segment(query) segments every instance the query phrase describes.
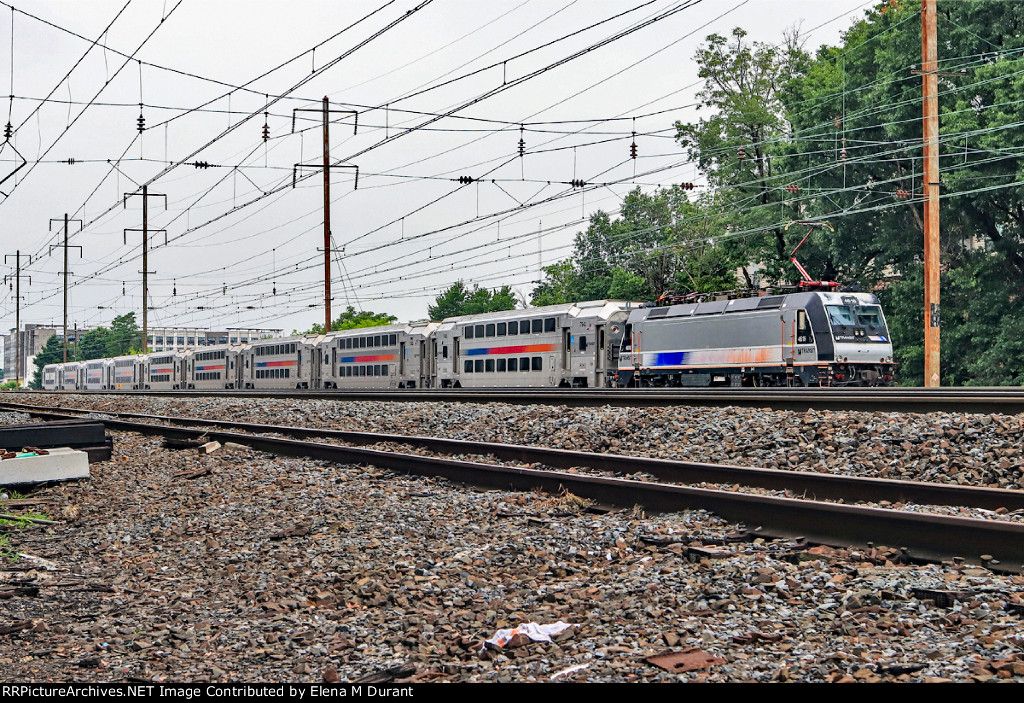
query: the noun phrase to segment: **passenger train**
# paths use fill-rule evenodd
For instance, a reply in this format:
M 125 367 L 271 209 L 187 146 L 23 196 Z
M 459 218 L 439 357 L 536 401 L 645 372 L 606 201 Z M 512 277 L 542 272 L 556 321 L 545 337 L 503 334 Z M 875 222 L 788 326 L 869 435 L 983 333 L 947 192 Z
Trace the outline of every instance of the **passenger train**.
M 801 292 L 773 295 L 762 292 L 661 301 L 651 304 L 604 300 L 447 318 L 440 322 L 420 322 L 262 340 L 236 346 L 225 345 L 44 366 L 42 387 L 49 390 L 403 389 L 426 388 L 567 388 L 741 386 L 891 386 L 894 369 L 892 344 L 881 307 L 875 295 L 859 292 Z

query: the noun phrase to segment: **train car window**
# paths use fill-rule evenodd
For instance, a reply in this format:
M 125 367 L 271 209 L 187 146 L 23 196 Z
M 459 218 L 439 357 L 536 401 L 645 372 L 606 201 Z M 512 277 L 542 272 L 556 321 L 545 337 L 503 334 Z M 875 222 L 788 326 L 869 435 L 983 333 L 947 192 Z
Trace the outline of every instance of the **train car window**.
M 345 339 L 345 348 L 348 349 L 352 349 L 353 347 L 353 340 L 352 338 L 349 338 Z
M 495 337 L 495 324 L 491 324 L 487 324 L 485 334 L 486 337 Z
M 514 372 L 518 370 L 518 358 L 509 358 L 507 366 L 509 371 Z
M 481 358 L 474 361 L 474 373 L 482 373 L 484 366 L 484 362 Z
M 554 332 L 556 329 L 556 318 L 544 318 L 544 332 Z
M 466 339 L 473 339 L 474 337 L 473 330 L 473 326 L 466 326 L 464 330 L 464 335 Z
M 375 336 L 374 337 L 374 347 L 378 347 L 382 346 L 381 341 L 381 336 L 377 335 Z
M 543 371 L 542 357 L 536 356 L 532 358 L 532 371 Z
M 464 372 L 467 373 L 472 373 L 473 367 L 473 365 L 472 360 L 466 360 L 464 363 Z
M 480 325 L 476 325 L 474 333 L 476 338 L 484 338 L 484 325 Z
M 367 338 L 363 337 L 362 337 L 360 338 L 359 339 L 359 348 L 366 348 L 367 344 Z
M 531 330 L 533 334 L 538 334 L 542 332 L 544 321 L 541 319 L 535 319 L 531 321 Z
M 486 359 L 485 362 L 485 371 L 489 373 L 495 372 L 495 359 Z
M 507 326 L 506 323 L 497 323 L 496 332 L 497 336 L 506 336 L 506 330 Z
M 813 340 L 811 328 L 807 314 L 805 310 L 797 310 L 797 344 L 810 344 Z
M 508 324 L 508 335 L 513 336 L 518 335 L 519 331 L 519 325 L 518 321 L 510 321 Z
M 521 372 L 528 372 L 530 369 L 530 357 L 521 357 L 519 367 Z
M 367 368 L 365 365 L 360 367 L 360 376 L 362 377 L 367 375 Z
M 497 359 L 497 372 L 506 372 L 506 359 Z
M 579 335 L 579 351 L 584 353 L 587 349 L 587 339 L 585 335 Z
M 391 334 L 389 338 L 389 342 L 391 346 L 396 346 L 397 344 L 397 335 L 395 334 Z
M 442 358 L 447 359 L 448 357 L 448 346 L 446 345 L 442 345 Z
M 352 375 L 352 368 L 353 367 L 350 366 L 346 367 L 345 372 L 346 377 L 351 377 Z

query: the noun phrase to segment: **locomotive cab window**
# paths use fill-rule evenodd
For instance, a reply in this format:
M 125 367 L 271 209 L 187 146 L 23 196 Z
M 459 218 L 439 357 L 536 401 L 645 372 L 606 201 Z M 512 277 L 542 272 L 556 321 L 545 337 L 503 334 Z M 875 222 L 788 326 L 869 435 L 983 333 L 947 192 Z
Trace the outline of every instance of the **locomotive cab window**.
M 809 319 L 806 311 L 801 309 L 797 311 L 797 344 L 808 344 L 813 343 L 813 338 Z
M 584 353 L 587 349 L 587 339 L 585 335 L 579 335 L 579 351 Z

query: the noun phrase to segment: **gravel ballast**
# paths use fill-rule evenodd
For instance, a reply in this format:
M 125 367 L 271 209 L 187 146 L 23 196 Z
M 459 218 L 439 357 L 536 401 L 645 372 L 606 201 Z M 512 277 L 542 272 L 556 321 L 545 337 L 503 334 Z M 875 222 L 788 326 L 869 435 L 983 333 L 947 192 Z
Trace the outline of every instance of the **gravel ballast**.
M 29 622 L 25 629 L 0 636 L 0 665 L 10 680 L 322 681 L 336 674 L 343 681 L 401 664 L 416 681 L 551 681 L 663 681 L 852 681 L 1024 679 L 1020 615 L 1024 578 L 960 565 L 906 566 L 886 561 L 894 552 L 859 553 L 776 541 L 727 541 L 740 528 L 703 512 L 649 516 L 638 510 L 595 515 L 570 496 L 471 490 L 439 480 L 400 476 L 387 471 L 272 456 L 241 448 L 224 448 L 210 455 L 161 449 L 158 439 L 116 432 L 114 461 L 92 465 L 92 479 L 45 488 L 46 513 L 63 524 L 8 531 L 9 549 L 30 555 L 1 565 L 0 626 Z M 77 403 L 103 409 L 476 439 L 769 466 L 870 474 L 879 461 L 899 478 L 906 467 L 954 482 L 974 471 L 1004 488 L 1019 482 L 1019 457 L 999 452 L 1017 442 L 1020 417 L 777 412 L 733 409 L 626 409 L 276 400 L 88 398 Z M 575 624 L 548 643 L 531 642 L 498 651 L 482 646 L 499 628 L 560 621 Z M 655 654 L 692 649 L 703 668 L 667 671 L 646 661 Z

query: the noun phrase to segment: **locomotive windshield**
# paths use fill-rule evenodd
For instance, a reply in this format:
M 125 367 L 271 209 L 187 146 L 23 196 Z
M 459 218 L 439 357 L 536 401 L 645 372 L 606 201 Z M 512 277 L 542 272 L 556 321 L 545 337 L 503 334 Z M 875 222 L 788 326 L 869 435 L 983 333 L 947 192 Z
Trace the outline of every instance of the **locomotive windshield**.
M 849 339 L 856 338 L 862 341 L 890 342 L 880 306 L 876 305 L 851 305 L 847 306 L 833 305 L 827 305 L 826 311 L 836 339 L 842 341 Z

